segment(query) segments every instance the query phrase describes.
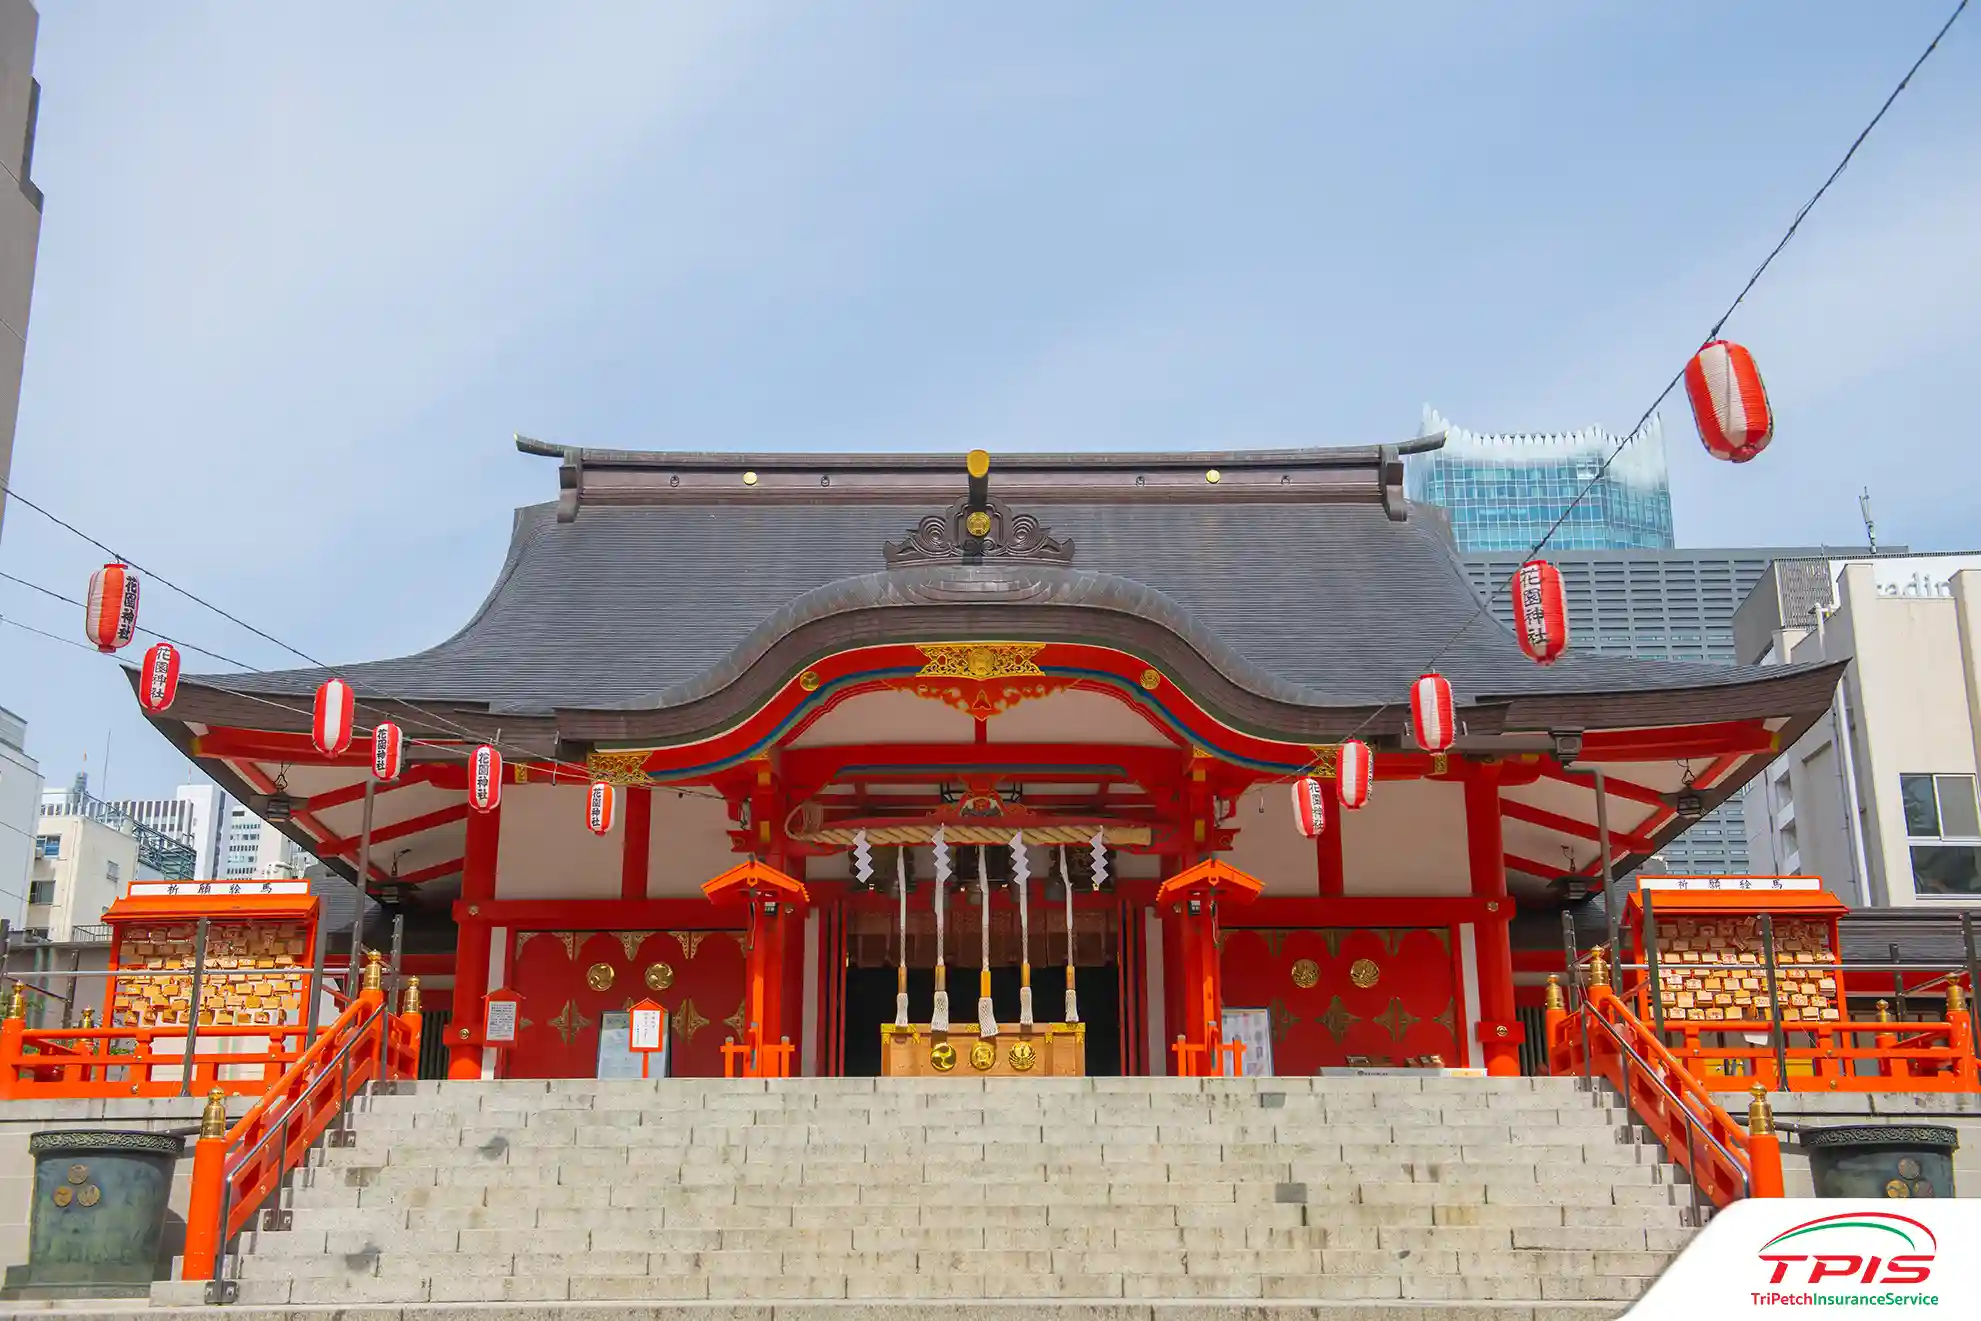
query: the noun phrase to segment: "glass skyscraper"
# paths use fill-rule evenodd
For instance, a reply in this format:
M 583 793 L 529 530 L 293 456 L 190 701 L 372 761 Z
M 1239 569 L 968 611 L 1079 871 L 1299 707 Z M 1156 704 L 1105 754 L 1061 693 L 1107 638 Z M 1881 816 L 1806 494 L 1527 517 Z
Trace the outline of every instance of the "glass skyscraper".
M 1406 458 L 1405 488 L 1409 499 L 1440 506 L 1447 512 L 1460 553 L 1526 552 L 1539 542 L 1617 446 L 1617 437 L 1598 428 L 1564 434 L 1479 434 L 1456 428 L 1428 405 L 1423 413 L 1423 434 L 1445 433 L 1443 449 Z M 1549 541 L 1548 551 L 1670 549 L 1674 544 L 1667 466 L 1660 418 L 1654 416 L 1625 447 Z

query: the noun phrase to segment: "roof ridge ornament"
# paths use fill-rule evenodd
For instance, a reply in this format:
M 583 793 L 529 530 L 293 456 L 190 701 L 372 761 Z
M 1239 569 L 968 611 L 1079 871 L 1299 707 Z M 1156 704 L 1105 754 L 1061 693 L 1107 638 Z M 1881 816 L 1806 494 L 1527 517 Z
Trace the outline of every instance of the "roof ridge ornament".
M 988 560 L 1031 562 L 1064 566 L 1073 562 L 1073 541 L 1054 538 L 1047 527 L 1033 514 L 1012 512 L 1006 504 L 989 496 L 990 455 L 982 450 L 972 450 L 967 457 L 968 488 L 966 494 L 952 503 L 944 513 L 925 516 L 900 542 L 885 542 L 882 555 L 889 569 L 953 560 L 976 565 Z

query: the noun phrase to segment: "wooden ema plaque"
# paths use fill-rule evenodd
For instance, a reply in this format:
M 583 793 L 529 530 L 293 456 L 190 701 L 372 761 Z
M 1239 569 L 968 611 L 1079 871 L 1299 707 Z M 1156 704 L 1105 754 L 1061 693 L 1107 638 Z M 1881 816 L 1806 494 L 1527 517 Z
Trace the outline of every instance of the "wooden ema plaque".
M 1766 1023 L 1771 1017 L 1760 914 L 1770 914 L 1774 935 L 1776 988 L 1784 1024 L 1815 1025 L 1841 1021 L 1844 1001 L 1836 940 L 1836 921 L 1846 906 L 1825 891 L 1802 888 L 1767 891 L 1695 892 L 1661 888 L 1653 891 L 1658 975 L 1657 1004 L 1667 1024 Z M 1635 945 L 1643 948 L 1643 908 L 1640 896 L 1632 895 L 1629 911 Z M 1639 995 L 1639 1013 L 1650 1017 L 1649 987 Z
M 106 1026 L 143 1027 L 184 1027 L 191 1009 L 198 919 L 208 918 L 205 976 L 200 991 L 200 1026 L 277 1026 L 301 1021 L 311 966 L 318 900 L 309 896 L 196 892 L 196 883 L 183 883 L 187 893 L 173 897 L 139 891 L 135 882 L 132 896 L 115 902 L 104 916 L 113 931 L 112 971 L 142 971 L 165 975 L 111 978 Z
M 882 1077 L 1084 1077 L 1084 1024 L 1051 1024 L 1023 1029 L 1000 1024 L 998 1036 L 982 1039 L 974 1026 L 960 1025 L 945 1033 L 934 1033 L 925 1023 L 899 1028 L 889 1023 L 882 1026 Z

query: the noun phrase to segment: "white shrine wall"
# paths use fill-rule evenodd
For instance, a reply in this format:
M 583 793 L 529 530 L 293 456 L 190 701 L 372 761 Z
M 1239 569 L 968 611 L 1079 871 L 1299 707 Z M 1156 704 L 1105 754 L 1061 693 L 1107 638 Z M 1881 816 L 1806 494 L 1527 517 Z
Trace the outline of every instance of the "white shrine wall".
M 495 897 L 504 900 L 543 899 L 615 899 L 619 897 L 623 838 L 623 801 L 621 822 L 608 836 L 596 836 L 586 827 L 587 785 L 575 784 L 505 786 L 502 794 Z
M 1464 896 L 1472 893 L 1463 789 L 1462 784 L 1425 780 L 1374 783 L 1366 806 L 1353 812 L 1342 812 L 1344 893 L 1349 896 Z

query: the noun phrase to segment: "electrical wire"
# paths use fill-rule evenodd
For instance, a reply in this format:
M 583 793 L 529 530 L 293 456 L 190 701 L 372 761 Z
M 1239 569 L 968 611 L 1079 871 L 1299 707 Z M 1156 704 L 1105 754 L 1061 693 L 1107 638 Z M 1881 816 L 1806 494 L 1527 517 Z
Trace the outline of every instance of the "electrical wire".
M 1968 7 L 1969 0 L 1961 0 L 1856 137 L 1828 176 L 1795 213 L 1789 225 L 1702 339 L 1702 345 L 1715 339 L 1796 234 L 1807 217 L 1837 181 L 1868 138 Z M 1522 557 L 1523 561 L 1537 557 L 1606 474 L 1613 463 L 1638 436 L 1653 415 L 1684 378 L 1685 366 L 1679 368 L 1531 549 Z M 1491 583 L 1472 614 L 1445 641 L 1419 673 L 1430 673 L 1475 623 L 1486 614 L 1502 589 L 1510 590 L 1512 578 L 1503 584 Z M 1396 704 L 1387 701 L 1370 713 L 1350 734 L 1352 738 Z

